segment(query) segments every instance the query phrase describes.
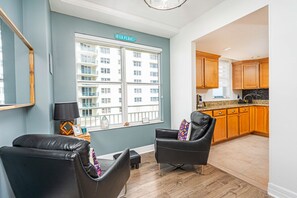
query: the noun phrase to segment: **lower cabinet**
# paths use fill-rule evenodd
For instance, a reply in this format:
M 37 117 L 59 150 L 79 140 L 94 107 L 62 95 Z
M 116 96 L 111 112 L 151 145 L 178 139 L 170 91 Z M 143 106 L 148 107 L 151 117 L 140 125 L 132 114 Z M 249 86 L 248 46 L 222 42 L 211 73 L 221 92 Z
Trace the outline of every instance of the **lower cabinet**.
M 268 135 L 269 133 L 269 125 L 268 121 L 269 115 L 269 111 L 268 107 L 261 106 L 257 106 L 256 108 L 255 106 L 255 131 L 258 132 L 263 133 Z
M 250 122 L 249 107 L 243 107 L 239 108 L 240 113 L 239 114 L 239 133 L 240 135 L 245 134 L 250 132 Z
M 227 137 L 230 138 L 235 137 L 239 135 L 239 123 L 238 119 L 239 121 L 238 112 L 238 108 L 234 108 L 230 109 L 227 109 L 227 115 L 228 113 L 227 120 Z
M 251 132 L 255 131 L 255 112 L 254 114 L 255 110 L 255 108 L 256 107 L 252 106 L 250 108 L 250 130 Z
M 216 118 L 216 123 L 214 131 L 213 140 L 215 142 L 221 141 L 227 139 L 227 134 L 226 117 L 226 109 L 221 109 L 223 110 L 214 110 L 213 113 L 213 117 Z
M 203 111 L 203 113 L 210 115 L 216 119 L 216 123 L 213 136 L 213 141 L 214 143 L 218 142 L 246 134 L 256 132 L 263 135 L 268 136 L 269 132 L 269 107 L 265 106 L 253 106 L 249 107 L 245 107 L 233 108 L 213 110 Z

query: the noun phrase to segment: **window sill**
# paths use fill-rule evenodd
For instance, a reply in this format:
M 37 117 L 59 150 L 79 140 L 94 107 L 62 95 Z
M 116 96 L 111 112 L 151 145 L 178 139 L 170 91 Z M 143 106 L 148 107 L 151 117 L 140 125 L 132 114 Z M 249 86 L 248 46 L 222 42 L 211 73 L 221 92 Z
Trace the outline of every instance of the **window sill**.
M 88 128 L 88 132 L 92 133 L 93 132 L 98 132 L 111 130 L 118 129 L 126 128 L 135 127 L 150 125 L 164 123 L 164 121 L 152 121 L 148 123 L 137 122 L 135 123 L 130 123 L 130 125 L 129 126 L 117 125 L 112 125 L 108 127 L 110 128 L 106 129 L 103 129 L 99 127 L 94 127 Z

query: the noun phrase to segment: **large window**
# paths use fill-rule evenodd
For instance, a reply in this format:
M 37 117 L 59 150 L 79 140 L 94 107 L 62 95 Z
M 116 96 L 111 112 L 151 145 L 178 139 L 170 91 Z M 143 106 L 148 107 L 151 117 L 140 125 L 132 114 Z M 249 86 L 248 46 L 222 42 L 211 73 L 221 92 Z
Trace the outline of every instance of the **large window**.
M 124 122 L 128 122 L 133 125 L 133 123 L 142 125 L 142 121 L 147 119 L 151 122 L 161 121 L 161 100 L 160 91 L 162 90 L 160 76 L 160 63 L 161 49 L 100 38 L 84 35 L 76 34 L 76 62 L 77 84 L 77 99 L 79 106 L 81 116 L 77 121 L 83 126 L 100 128 L 100 123 L 104 115 L 109 121 L 110 126 L 122 126 Z M 79 49 L 83 46 L 92 46 L 96 50 L 88 51 L 83 51 Z M 84 61 L 80 61 L 81 57 L 92 57 Z

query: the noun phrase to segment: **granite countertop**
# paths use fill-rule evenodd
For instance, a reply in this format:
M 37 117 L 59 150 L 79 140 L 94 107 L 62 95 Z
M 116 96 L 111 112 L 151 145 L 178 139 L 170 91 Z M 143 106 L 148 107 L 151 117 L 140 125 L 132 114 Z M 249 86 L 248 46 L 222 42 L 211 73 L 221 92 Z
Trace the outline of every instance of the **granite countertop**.
M 269 108 L 269 104 L 262 104 L 256 103 L 253 103 L 249 104 L 232 104 L 222 105 L 208 107 L 198 108 L 197 107 L 197 111 L 201 111 L 214 110 L 219 109 L 234 108 L 244 107 L 255 106 L 268 106 Z

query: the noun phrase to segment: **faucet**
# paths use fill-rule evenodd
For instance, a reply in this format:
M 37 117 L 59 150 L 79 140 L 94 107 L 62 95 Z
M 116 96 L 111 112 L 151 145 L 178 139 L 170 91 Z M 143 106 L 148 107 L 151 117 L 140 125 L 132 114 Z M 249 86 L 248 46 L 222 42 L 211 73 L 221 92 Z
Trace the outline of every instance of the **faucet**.
M 256 93 L 251 93 L 246 95 L 245 95 L 243 99 L 245 101 L 246 101 L 246 97 L 249 97 L 247 96 L 251 97 L 251 100 L 248 101 L 248 103 L 252 103 L 253 96 L 262 96 Z

